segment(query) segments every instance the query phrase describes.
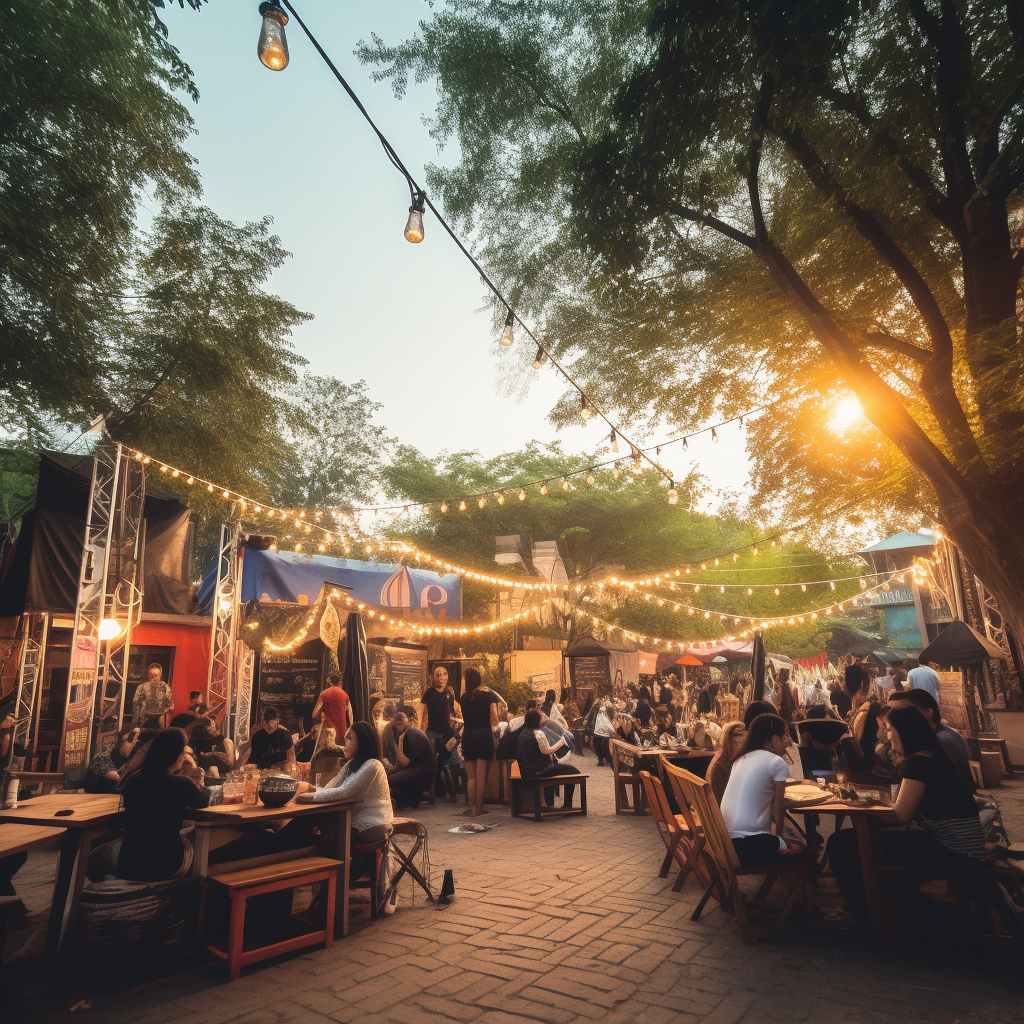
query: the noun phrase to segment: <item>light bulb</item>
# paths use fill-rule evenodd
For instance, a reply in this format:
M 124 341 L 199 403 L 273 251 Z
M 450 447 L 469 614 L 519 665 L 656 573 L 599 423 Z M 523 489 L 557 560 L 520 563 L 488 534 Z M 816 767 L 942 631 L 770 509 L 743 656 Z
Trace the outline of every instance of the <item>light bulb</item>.
M 571 488 L 568 479 L 564 479 L 562 483 L 562 487 L 563 491 L 567 491 Z
M 514 318 L 510 309 L 506 319 L 504 330 L 500 338 L 500 344 L 505 347 L 511 346 L 514 342 L 513 327 Z
M 446 503 L 442 503 L 440 507 L 441 512 L 443 513 L 447 513 L 448 509 L 448 507 Z
M 547 353 L 539 346 L 532 364 L 534 370 L 539 369 L 547 362 Z
M 497 502 L 498 500 L 499 505 L 503 505 L 505 501 L 505 497 L 503 493 L 499 493 L 497 497 Z
M 806 592 L 807 589 L 806 584 L 801 584 L 801 590 L 802 592 Z
M 779 588 L 776 587 L 774 591 L 775 595 L 778 596 L 780 595 L 780 591 Z
M 591 472 L 586 478 L 588 485 L 594 485 L 595 479 Z
M 748 596 L 752 596 L 753 592 L 752 588 L 748 587 L 747 592 Z
M 617 439 L 617 433 L 613 428 L 610 434 L 611 452 L 616 453 L 619 451 Z
M 409 215 L 404 232 L 406 240 L 412 243 L 420 243 L 424 237 L 423 215 L 425 194 L 417 191 L 413 196 L 413 202 L 409 209 Z
M 547 489 L 546 484 L 542 483 L 540 487 L 540 492 L 542 495 L 546 495 L 548 493 Z
M 478 501 L 478 506 L 481 510 L 486 506 L 486 500 L 484 497 L 480 497 Z
M 674 505 L 678 504 L 678 494 L 675 488 L 671 488 L 668 492 L 668 502 L 670 505 Z
M 465 502 L 466 501 L 462 500 L 460 501 L 459 510 L 461 511 L 465 511 L 467 507 Z
M 594 411 L 585 395 L 581 396 L 581 415 L 584 420 L 589 420 L 593 415 Z
M 525 500 L 526 496 L 525 492 L 522 488 L 519 490 L 518 497 L 520 501 L 521 501 Z
M 288 23 L 288 15 L 274 2 L 265 2 L 260 4 L 259 11 L 263 19 L 257 50 L 260 61 L 270 70 L 279 71 L 285 69 L 290 61 L 284 25 Z
M 612 471 L 614 479 L 618 479 L 620 474 L 619 466 L 614 466 Z
M 113 639 L 121 634 L 122 628 L 116 619 L 110 618 L 103 618 L 98 629 L 98 636 L 101 641 L 108 641 Z

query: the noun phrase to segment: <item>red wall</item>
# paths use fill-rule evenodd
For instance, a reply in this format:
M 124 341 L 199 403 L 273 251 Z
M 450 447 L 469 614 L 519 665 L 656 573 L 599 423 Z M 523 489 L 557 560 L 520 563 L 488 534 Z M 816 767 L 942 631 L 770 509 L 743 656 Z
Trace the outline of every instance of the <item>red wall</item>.
M 206 623 L 191 625 L 144 622 L 132 629 L 132 646 L 168 646 L 176 648 L 171 684 L 174 701 L 174 714 L 186 711 L 190 702 L 189 695 L 191 690 L 206 691 L 209 659 L 210 625 Z

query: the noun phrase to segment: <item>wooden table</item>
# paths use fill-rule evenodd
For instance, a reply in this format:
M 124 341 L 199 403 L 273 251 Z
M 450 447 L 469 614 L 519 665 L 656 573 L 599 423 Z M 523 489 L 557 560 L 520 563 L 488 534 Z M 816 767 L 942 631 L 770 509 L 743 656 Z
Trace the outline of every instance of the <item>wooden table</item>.
M 60 857 L 43 954 L 53 962 L 69 946 L 92 845 L 95 840 L 107 833 L 122 813 L 120 795 L 70 793 L 45 795 L 27 800 L 16 809 L 0 810 L 0 823 L 63 829 L 60 841 Z M 58 811 L 69 809 L 75 813 L 57 817 Z
M 334 841 L 328 846 L 329 856 L 341 863 L 338 872 L 340 899 L 336 901 L 335 930 L 343 936 L 348 935 L 349 919 L 349 879 L 351 816 L 352 807 L 361 802 L 357 799 L 332 801 L 325 803 L 297 803 L 294 799 L 282 807 L 268 808 L 262 805 L 226 804 L 195 810 L 195 841 L 194 870 L 197 877 L 204 880 L 200 914 L 200 928 L 209 876 L 209 858 L 211 851 L 238 837 L 238 832 L 268 826 L 271 822 L 302 817 L 333 818 L 332 825 L 336 830 Z M 256 859 L 265 863 L 296 857 L 296 850 Z M 226 865 L 218 865 L 218 870 L 223 870 Z
M 872 936 L 881 945 L 892 945 L 894 932 L 888 925 L 887 913 L 888 909 L 882 900 L 875 865 L 885 862 L 880 832 L 885 824 L 898 824 L 893 808 L 880 805 L 865 805 L 837 799 L 830 799 L 821 803 L 795 804 L 786 808 L 792 813 L 811 813 L 850 817 L 856 834 Z M 811 799 L 822 795 L 822 790 L 812 784 L 797 784 L 787 788 L 787 800 Z
M 2 824 L 0 828 L 0 858 L 10 856 L 36 848 L 41 848 L 58 842 L 65 833 L 66 829 L 26 824 Z

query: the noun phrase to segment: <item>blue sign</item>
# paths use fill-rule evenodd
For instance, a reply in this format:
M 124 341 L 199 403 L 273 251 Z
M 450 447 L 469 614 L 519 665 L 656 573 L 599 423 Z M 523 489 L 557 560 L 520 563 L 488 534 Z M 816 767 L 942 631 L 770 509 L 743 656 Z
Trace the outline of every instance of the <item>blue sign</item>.
M 313 604 L 325 583 L 343 588 L 353 599 L 370 607 L 388 610 L 396 617 L 409 621 L 437 621 L 461 618 L 462 577 L 456 574 L 442 575 L 424 569 L 316 555 L 312 556 L 245 549 L 240 599 L 243 603 L 251 600 Z M 204 580 L 200 595 L 200 606 L 208 612 L 215 579 L 212 570 Z

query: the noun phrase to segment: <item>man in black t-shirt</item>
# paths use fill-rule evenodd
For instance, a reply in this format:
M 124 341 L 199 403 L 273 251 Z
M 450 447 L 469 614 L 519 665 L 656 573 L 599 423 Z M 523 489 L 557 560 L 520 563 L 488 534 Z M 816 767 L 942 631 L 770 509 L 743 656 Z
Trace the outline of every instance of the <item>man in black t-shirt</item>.
M 398 712 L 393 716 L 390 726 L 396 738 L 396 755 L 394 764 L 386 763 L 389 787 L 399 806 L 408 806 L 414 809 L 418 808 L 425 790 L 429 790 L 434 756 L 434 750 L 430 740 L 420 729 L 413 727 L 404 713 Z
M 295 756 L 292 737 L 288 730 L 279 725 L 279 713 L 275 708 L 269 707 L 264 710 L 260 727 L 253 733 L 246 761 L 251 762 L 262 770 L 287 761 L 294 761 Z

